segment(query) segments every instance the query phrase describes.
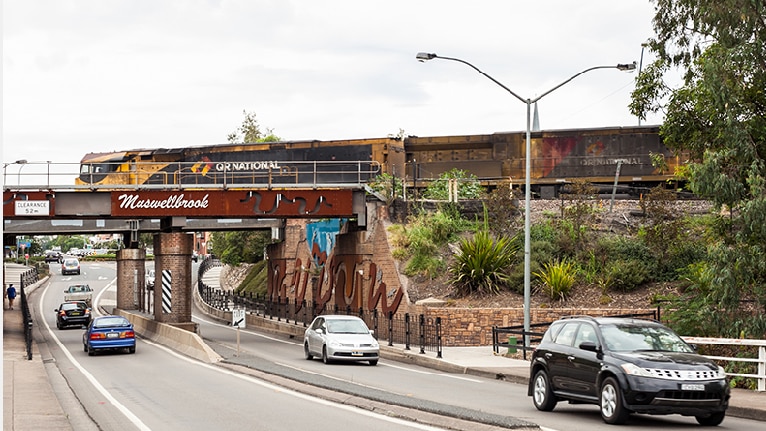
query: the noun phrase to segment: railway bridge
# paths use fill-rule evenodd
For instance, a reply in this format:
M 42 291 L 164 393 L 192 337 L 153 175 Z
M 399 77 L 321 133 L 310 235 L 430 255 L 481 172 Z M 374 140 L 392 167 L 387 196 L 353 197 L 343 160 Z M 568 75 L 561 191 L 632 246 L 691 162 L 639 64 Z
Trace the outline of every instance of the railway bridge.
M 68 185 L 22 183 L 20 176 L 16 186 L 3 184 L 3 243 L 13 244 L 17 235 L 97 233 L 122 233 L 126 247 L 117 253 L 117 307 L 126 310 L 139 309 L 137 298 L 143 297 L 146 251 L 138 246 L 139 232 L 154 233 L 154 257 L 158 288 L 154 290 L 154 303 L 162 306 L 153 307 L 155 321 L 195 330 L 191 320 L 193 232 L 232 230 L 271 229 L 273 238 L 284 239 L 284 223 L 289 219 L 328 219 L 341 218 L 356 219 L 356 226 L 365 226 L 367 218 L 367 193 L 363 184 L 295 184 L 277 187 L 260 184 L 237 184 L 236 188 L 196 185 L 192 189 L 175 184 L 78 189 Z

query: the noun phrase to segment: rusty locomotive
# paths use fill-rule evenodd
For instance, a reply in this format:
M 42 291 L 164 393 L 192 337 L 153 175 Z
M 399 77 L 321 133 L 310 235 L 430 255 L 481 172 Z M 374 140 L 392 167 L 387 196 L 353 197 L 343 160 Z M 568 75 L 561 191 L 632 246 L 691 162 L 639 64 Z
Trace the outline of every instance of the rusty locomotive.
M 442 174 L 453 169 L 459 169 L 474 175 L 485 187 L 492 188 L 509 181 L 514 187 L 523 188 L 525 182 L 526 132 L 499 132 L 491 134 L 425 137 L 382 138 L 324 141 L 300 141 L 213 145 L 171 149 L 142 149 L 108 153 L 88 153 L 82 160 L 78 186 L 98 186 L 176 184 L 186 187 L 219 185 L 223 187 L 240 187 L 264 185 L 280 187 L 309 183 L 327 185 L 366 181 L 385 173 L 400 179 L 410 191 L 425 187 Z M 675 169 L 684 162 L 661 142 L 658 126 L 639 126 L 543 131 L 531 133 L 530 173 L 532 193 L 543 198 L 557 197 L 565 185 L 580 178 L 607 189 L 617 183 L 622 193 L 637 194 L 656 185 L 676 182 Z

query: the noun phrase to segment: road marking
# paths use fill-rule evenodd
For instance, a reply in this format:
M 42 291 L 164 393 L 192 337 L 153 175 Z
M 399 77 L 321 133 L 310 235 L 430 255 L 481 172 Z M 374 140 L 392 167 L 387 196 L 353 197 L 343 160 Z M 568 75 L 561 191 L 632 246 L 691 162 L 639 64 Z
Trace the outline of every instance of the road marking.
M 483 383 L 483 381 L 481 380 L 460 376 L 452 374 L 440 373 L 435 373 L 426 371 L 416 370 L 411 368 L 393 365 L 389 363 L 381 364 L 381 365 L 415 373 L 423 374 L 428 375 L 433 375 L 445 377 L 462 380 L 478 383 Z
M 72 363 L 86 378 L 96 389 L 100 393 L 116 408 L 125 415 L 128 420 L 140 430 L 152 431 L 146 424 L 145 424 L 131 411 L 125 406 L 118 401 L 100 384 L 98 380 L 83 367 L 73 356 L 70 352 L 63 344 L 49 326 L 47 320 L 43 318 L 42 320 L 46 329 L 52 338 L 62 351 Z M 46 314 L 42 311 L 45 296 L 48 290 L 47 287 L 43 290 L 38 306 L 38 311 L 42 317 Z

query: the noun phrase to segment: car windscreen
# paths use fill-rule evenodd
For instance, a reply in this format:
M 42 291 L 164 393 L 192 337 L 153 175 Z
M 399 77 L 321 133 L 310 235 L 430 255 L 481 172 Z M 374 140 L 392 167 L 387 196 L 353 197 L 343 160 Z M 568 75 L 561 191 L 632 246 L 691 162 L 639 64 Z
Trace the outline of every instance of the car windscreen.
M 362 321 L 356 320 L 327 320 L 326 324 L 328 333 L 339 333 L 362 334 L 369 333 L 369 330 L 366 325 Z
M 612 351 L 663 351 L 693 353 L 693 349 L 682 339 L 670 329 L 660 326 L 637 325 L 627 324 L 602 325 L 602 335 L 608 349 Z

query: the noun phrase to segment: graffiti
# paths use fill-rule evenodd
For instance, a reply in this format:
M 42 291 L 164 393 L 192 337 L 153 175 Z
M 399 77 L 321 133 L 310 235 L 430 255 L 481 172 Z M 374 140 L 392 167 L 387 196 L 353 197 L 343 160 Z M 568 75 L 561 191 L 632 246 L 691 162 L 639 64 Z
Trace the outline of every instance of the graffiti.
M 309 201 L 307 197 L 299 196 L 290 198 L 281 193 L 267 193 L 273 197 L 270 199 L 264 199 L 264 194 L 256 191 L 248 191 L 244 198 L 239 200 L 241 204 L 253 201 L 252 209 L 254 214 L 265 215 L 275 215 L 283 203 L 293 207 L 297 205 L 297 210 L 292 213 L 298 215 L 313 215 L 317 214 L 324 208 L 332 208 L 333 206 L 324 195 L 316 195 L 311 197 L 314 203 L 310 211 L 306 210 Z

